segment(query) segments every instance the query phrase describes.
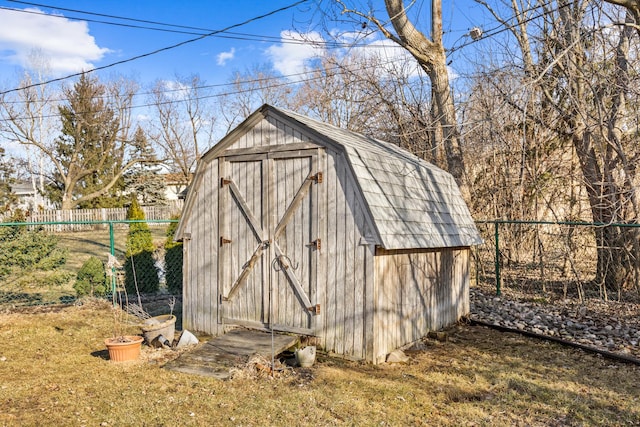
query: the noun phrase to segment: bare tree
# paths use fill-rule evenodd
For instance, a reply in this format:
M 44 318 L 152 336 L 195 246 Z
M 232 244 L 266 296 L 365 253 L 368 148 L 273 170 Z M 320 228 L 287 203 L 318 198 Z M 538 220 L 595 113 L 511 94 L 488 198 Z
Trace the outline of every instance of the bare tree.
M 532 144 L 522 147 L 523 164 L 531 164 L 526 158 L 544 149 L 544 140 L 537 134 L 527 134 L 534 127 L 554 136 L 548 140 L 558 150 L 565 165 L 554 174 L 561 175 L 575 166 L 579 170 L 586 200 L 576 199 L 588 206 L 591 220 L 603 225 L 596 229 L 595 237 L 598 256 L 595 278 L 605 293 L 607 289 L 620 289 L 626 284 L 638 281 L 637 259 L 638 237 L 634 229 L 608 226 L 613 223 L 637 222 L 638 216 L 636 163 L 640 158 L 640 152 L 634 142 L 634 131 L 639 124 L 635 112 L 639 101 L 638 92 L 640 81 L 629 71 L 633 68 L 630 48 L 634 31 L 630 25 L 600 27 L 599 23 L 610 21 L 599 13 L 616 13 L 610 6 L 608 10 L 580 1 L 562 3 L 557 9 L 547 4 L 544 16 L 534 20 L 522 10 L 530 10 L 529 4 L 509 3 L 514 9 L 517 25 L 509 25 L 519 48 L 521 61 L 512 70 L 522 70 L 521 75 L 513 75 L 517 85 L 529 92 L 526 97 L 514 96 L 516 85 L 506 85 L 489 75 L 484 77 L 494 81 L 494 93 L 522 117 L 517 131 Z M 583 191 L 575 192 L 573 183 L 565 187 L 565 198 L 554 200 L 556 212 L 565 209 L 565 219 L 573 219 L 576 196 Z M 489 8 L 499 21 L 506 23 L 495 10 Z M 562 205 L 563 200 L 571 200 L 571 205 Z M 628 14 L 625 21 L 632 22 L 633 18 Z
M 62 90 L 66 103 L 57 108 L 61 123 L 55 138 L 40 131 L 39 122 L 44 116 L 41 101 L 33 92 L 27 89 L 19 92 L 21 97 L 19 101 L 4 99 L 2 105 L 3 124 L 2 133 L 23 145 L 36 150 L 47 158 L 53 169 L 50 178 L 52 194 L 59 201 L 61 209 L 70 209 L 83 205 L 92 205 L 100 198 L 109 195 L 121 180 L 123 173 L 139 160 L 129 157 L 127 151 L 130 144 L 128 136 L 128 126 L 132 96 L 131 89 L 115 84 L 111 89 L 85 74 L 73 85 Z
M 204 92 L 204 83 L 197 74 L 186 77 L 177 76 L 174 81 L 157 81 L 152 91 L 152 100 L 157 116 L 157 126 L 149 136 L 160 148 L 160 156 L 174 173 L 180 173 L 188 183 L 196 161 L 212 145 L 215 120 Z
M 464 163 L 454 101 L 451 90 L 447 65 L 447 59 L 443 43 L 442 8 L 441 0 L 432 0 L 431 33 L 430 38 L 419 30 L 410 19 L 405 4 L 404 0 L 385 0 L 386 12 L 395 32 L 391 32 L 385 25 L 385 20 L 377 17 L 369 11 L 365 11 L 349 6 L 345 0 L 334 0 L 342 9 L 342 13 L 354 16 L 359 20 L 373 25 L 382 32 L 384 36 L 408 51 L 417 61 L 420 66 L 429 77 L 432 87 L 432 114 L 439 129 L 432 134 L 436 139 L 435 144 L 444 148 L 448 171 L 454 176 L 459 185 L 464 186 Z
M 290 81 L 279 75 L 272 68 L 265 64 L 254 64 L 243 72 L 235 72 L 229 82 L 231 86 L 225 92 L 218 94 L 219 116 L 226 134 L 255 110 L 265 103 L 284 108 L 295 109 L 300 106 L 295 99 L 295 81 Z

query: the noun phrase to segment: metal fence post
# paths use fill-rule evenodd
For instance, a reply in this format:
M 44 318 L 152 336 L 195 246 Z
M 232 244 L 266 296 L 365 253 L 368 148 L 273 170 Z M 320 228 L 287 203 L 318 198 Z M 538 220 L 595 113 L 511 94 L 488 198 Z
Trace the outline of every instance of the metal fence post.
M 495 269 L 496 291 L 496 295 L 499 296 L 501 295 L 501 287 L 500 264 L 500 260 L 499 237 L 499 221 L 494 221 L 495 251 Z
M 110 249 L 110 252 L 112 259 L 115 259 L 115 245 L 114 226 L 113 221 L 108 221 L 109 227 Z M 111 277 L 112 295 L 116 295 L 116 272 L 115 265 L 111 265 Z M 114 306 L 115 304 L 115 298 L 114 300 Z

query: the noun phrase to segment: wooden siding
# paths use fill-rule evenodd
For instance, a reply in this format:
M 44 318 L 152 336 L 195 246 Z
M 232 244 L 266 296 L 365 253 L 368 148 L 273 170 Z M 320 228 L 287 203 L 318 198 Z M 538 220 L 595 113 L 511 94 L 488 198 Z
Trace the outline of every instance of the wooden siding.
M 446 248 L 436 251 L 390 251 L 378 250 L 375 260 L 376 290 L 375 329 L 376 350 L 374 363 L 382 363 L 389 352 L 404 345 L 415 341 L 426 335 L 429 331 L 437 330 L 454 323 L 469 312 L 469 248 L 455 249 Z
M 323 329 L 319 336 L 320 344 L 326 351 L 354 359 L 371 359 L 366 353 L 367 344 L 371 344 L 372 332 L 372 325 L 364 323 L 371 313 L 371 306 L 367 312 L 366 296 L 368 288 L 372 286 L 373 274 L 367 275 L 367 264 L 373 265 L 373 252 L 370 246 L 362 244 L 363 238 L 367 233 L 367 223 L 361 200 L 357 188 L 344 157 L 338 153 L 327 150 L 324 196 L 326 200 L 325 205 L 325 243 L 320 262 L 324 264 L 323 269 L 326 273 L 325 278 L 319 278 L 318 288 L 324 291 Z
M 217 160 L 213 160 L 204 170 L 202 180 L 192 197 L 194 197 L 193 205 L 185 232 L 184 246 L 183 293 L 183 327 L 188 330 L 205 332 L 216 335 L 222 332 L 217 316 L 217 302 L 219 293 L 218 284 L 218 267 L 217 263 L 219 247 L 218 218 L 218 187 L 219 177 Z
M 469 311 L 469 248 L 384 250 L 380 248 L 379 232 L 348 153 L 335 144 L 317 140 L 318 135 L 286 117 L 269 115 L 259 120 L 253 117 L 246 128 L 233 131 L 222 145 L 201 160 L 180 231 L 185 240 L 184 328 L 220 335 L 224 332 L 225 319 L 252 327 L 270 327 L 314 335 L 319 346 L 327 352 L 349 358 L 381 363 L 392 350 L 419 339 L 429 332 L 454 323 Z M 287 208 L 315 170 L 323 172 L 322 183 L 313 183 L 308 195 L 300 199 L 300 209 L 287 214 Z M 233 289 L 235 281 L 263 241 L 263 251 L 246 277 L 246 284 Z M 284 271 L 273 268 L 280 254 L 286 254 L 298 280 L 295 287 Z M 304 293 L 311 305 L 320 304 L 320 314 L 310 315 L 301 304 L 300 292 Z M 286 225 L 274 239 L 275 229 L 283 216 L 287 217 Z M 321 250 L 313 250 L 312 242 L 320 238 Z M 233 297 L 222 303 L 220 299 L 232 291 Z M 221 245 L 221 237 L 229 238 L 232 243 Z M 222 185 L 222 177 L 234 183 Z M 298 295 L 291 290 L 297 286 Z
M 266 147 L 276 145 L 289 145 L 307 142 L 311 139 L 303 137 L 302 133 L 281 121 L 271 117 L 260 120 L 257 124 L 242 135 L 231 145 L 227 148 L 232 149 L 256 149 L 260 147 Z

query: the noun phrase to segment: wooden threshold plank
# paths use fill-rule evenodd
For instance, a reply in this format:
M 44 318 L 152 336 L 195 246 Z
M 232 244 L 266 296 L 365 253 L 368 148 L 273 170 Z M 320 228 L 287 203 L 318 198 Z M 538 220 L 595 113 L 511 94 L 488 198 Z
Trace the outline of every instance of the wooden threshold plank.
M 229 372 L 231 368 L 247 361 L 249 357 L 256 354 L 270 359 L 272 352 L 277 355 L 294 346 L 300 337 L 288 335 L 243 329 L 236 329 L 225 334 L 214 338 L 190 351 L 183 354 L 177 359 L 166 364 L 164 368 L 175 371 L 192 374 L 208 376 L 223 379 L 229 378 Z

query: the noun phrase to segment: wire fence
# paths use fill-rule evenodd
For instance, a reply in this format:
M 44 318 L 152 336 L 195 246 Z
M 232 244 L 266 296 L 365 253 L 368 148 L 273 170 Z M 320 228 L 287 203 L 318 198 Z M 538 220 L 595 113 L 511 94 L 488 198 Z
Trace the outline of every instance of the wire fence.
M 571 299 L 582 303 L 587 299 L 614 300 L 622 302 L 640 302 L 640 240 L 640 224 L 604 224 L 580 222 L 557 222 L 493 220 L 476 223 L 485 243 L 474 248 L 474 277 L 477 284 L 494 287 L 497 296 L 508 290 L 518 292 L 537 298 L 554 299 Z
M 173 241 L 173 231 L 178 220 L 119 220 L 111 221 L 39 222 L 0 222 L 0 309 L 37 305 L 66 304 L 74 302 L 77 298 L 87 296 L 110 298 L 114 291 L 122 292 L 132 298 L 137 294 L 180 294 L 182 289 L 182 246 Z
M 172 240 L 177 220 L 110 220 L 102 221 L 0 223 L 0 309 L 24 306 L 69 303 L 85 295 L 109 298 L 115 289 L 125 291 L 131 296 L 137 294 L 154 295 L 180 294 L 182 290 L 182 246 Z M 640 224 L 602 224 L 575 222 L 499 221 L 478 221 L 478 227 L 485 242 L 473 249 L 472 272 L 475 285 L 500 294 L 517 292 L 533 298 L 574 300 L 580 302 L 590 299 L 611 300 L 636 303 L 640 301 L 640 254 L 638 236 Z M 617 247 L 603 247 L 602 235 L 619 236 Z

